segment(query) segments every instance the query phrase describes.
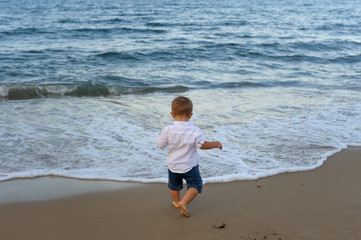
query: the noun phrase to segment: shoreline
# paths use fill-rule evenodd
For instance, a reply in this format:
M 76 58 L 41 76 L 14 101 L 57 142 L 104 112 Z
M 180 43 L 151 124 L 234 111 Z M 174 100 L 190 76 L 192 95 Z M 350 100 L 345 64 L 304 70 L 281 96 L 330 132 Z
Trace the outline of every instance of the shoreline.
M 184 218 L 171 204 L 171 197 L 165 183 L 139 184 L 135 187 L 118 188 L 122 185 L 129 185 L 133 183 L 116 183 L 109 189 L 101 188 L 100 181 L 69 180 L 42 178 L 38 182 L 28 179 L 19 180 L 14 188 L 27 189 L 36 195 L 36 187 L 41 188 L 41 182 L 59 181 L 51 184 L 55 193 L 60 186 L 66 190 L 84 188 L 82 184 L 94 186 L 91 190 L 80 194 L 64 196 L 60 198 L 0 204 L 0 232 L 4 240 L 23 239 L 166 239 L 280 239 L 361 239 L 361 230 L 358 223 L 361 218 L 361 193 L 360 189 L 361 179 L 361 148 L 351 147 L 329 157 L 320 168 L 308 171 L 284 173 L 255 180 L 248 180 L 225 183 L 206 183 L 204 190 L 189 206 L 191 218 Z M 25 185 L 33 181 L 33 186 Z M 84 181 L 77 186 L 77 181 Z M 13 183 L 18 180 L 8 180 Z
M 45 179 L 51 179 L 48 181 L 56 181 L 53 179 L 58 179 L 60 182 L 63 178 L 65 181 L 72 180 L 77 181 L 79 186 L 81 182 L 82 183 L 90 182 L 97 183 L 104 183 L 105 187 L 108 183 L 115 185 L 115 184 L 124 185 L 124 186 L 119 186 L 120 189 L 125 187 L 125 184 L 141 185 L 146 184 L 167 184 L 167 178 L 163 181 L 155 179 L 138 180 L 129 180 L 131 179 L 124 180 L 101 178 L 94 178 L 66 176 L 66 175 L 51 174 L 47 175 L 43 175 L 31 176 L 17 177 L 6 179 L 0 180 L 0 190 L 2 190 L 1 186 L 2 187 L 10 182 L 19 182 L 38 181 L 43 180 L 42 182 L 46 185 L 48 180 Z M 208 184 L 227 183 L 241 181 L 251 181 L 274 176 L 286 173 L 291 173 L 308 171 L 312 171 L 321 167 L 331 157 L 343 151 L 353 149 L 361 149 L 361 146 L 353 145 L 348 145 L 348 147 L 333 151 L 329 153 L 324 156 L 325 160 L 320 160 L 317 164 L 313 166 L 285 169 L 279 170 L 281 169 L 270 170 L 271 173 L 265 173 L 253 178 L 254 177 L 245 177 L 243 178 L 233 177 L 233 175 L 228 175 L 222 176 L 228 178 L 227 180 L 222 179 L 217 181 L 219 177 L 215 177 L 203 178 L 204 185 Z M 2 202 L 0 194 L 0 205 Z M 118 187 L 113 186 L 115 190 Z M 34 185 L 38 185 L 35 182 Z M 108 189 L 109 186 L 104 189 Z M 2 175 L 0 172 L 0 176 Z
M 39 201 L 53 200 L 84 195 L 85 194 L 98 193 L 114 191 L 142 186 L 144 184 L 133 182 L 121 182 L 105 180 L 89 180 L 66 177 L 54 176 L 38 176 L 40 177 L 28 178 L 20 178 L 8 180 L 0 182 L 0 206 L 2 204 Z

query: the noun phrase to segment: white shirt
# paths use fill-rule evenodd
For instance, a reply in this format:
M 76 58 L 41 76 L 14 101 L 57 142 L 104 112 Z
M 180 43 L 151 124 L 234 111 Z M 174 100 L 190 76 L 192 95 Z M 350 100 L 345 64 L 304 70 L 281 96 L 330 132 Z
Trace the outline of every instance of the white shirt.
M 167 126 L 163 128 L 158 137 L 156 141 L 159 148 L 164 149 L 168 144 L 168 151 L 166 159 L 167 165 L 169 169 L 173 172 L 178 173 L 183 173 L 187 172 L 199 164 L 199 156 L 196 149 L 201 147 L 205 141 L 204 136 L 199 128 L 194 126 L 192 122 L 188 121 L 176 121 L 171 125 Z

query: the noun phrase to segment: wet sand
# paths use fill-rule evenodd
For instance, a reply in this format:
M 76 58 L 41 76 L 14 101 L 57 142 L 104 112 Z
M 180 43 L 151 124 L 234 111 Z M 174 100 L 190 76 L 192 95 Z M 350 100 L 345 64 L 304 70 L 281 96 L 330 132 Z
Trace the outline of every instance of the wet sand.
M 335 239 L 361 239 L 361 148 L 349 148 L 329 158 L 322 167 L 311 171 L 282 174 L 257 180 L 214 184 L 206 184 L 203 191 L 188 207 L 191 217 L 187 218 L 182 217 L 178 209 L 174 209 L 166 184 L 135 184 L 94 181 L 83 181 L 71 179 L 47 177 L 36 179 L 14 180 L 0 183 L 0 240 L 37 239 L 35 240 L 47 239 L 78 239 L 213 239 Z

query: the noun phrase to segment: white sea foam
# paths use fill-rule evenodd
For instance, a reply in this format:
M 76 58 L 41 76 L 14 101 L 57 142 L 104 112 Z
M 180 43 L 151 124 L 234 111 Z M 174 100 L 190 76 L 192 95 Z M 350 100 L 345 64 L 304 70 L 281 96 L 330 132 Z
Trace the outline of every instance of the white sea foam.
M 131 95 L 109 98 L 79 98 L 39 99 L 3 102 L 1 106 L 2 116 L 0 120 L 0 180 L 48 175 L 72 177 L 86 179 L 101 179 L 142 182 L 167 182 L 167 171 L 165 161 L 166 152 L 156 148 L 155 140 L 161 128 L 172 122 L 170 115 L 170 103 L 174 95 L 151 94 L 147 95 Z M 194 113 L 193 122 L 202 129 L 208 140 L 220 140 L 224 146 L 224 150 L 199 151 L 201 158 L 200 168 L 205 182 L 225 182 L 237 180 L 255 179 L 284 172 L 309 170 L 320 166 L 331 155 L 350 145 L 361 146 L 361 106 L 359 96 L 352 96 L 346 91 L 332 91 L 322 94 L 312 89 L 275 88 L 259 91 L 254 89 L 242 90 L 204 90 L 190 91 L 185 94 L 194 101 Z

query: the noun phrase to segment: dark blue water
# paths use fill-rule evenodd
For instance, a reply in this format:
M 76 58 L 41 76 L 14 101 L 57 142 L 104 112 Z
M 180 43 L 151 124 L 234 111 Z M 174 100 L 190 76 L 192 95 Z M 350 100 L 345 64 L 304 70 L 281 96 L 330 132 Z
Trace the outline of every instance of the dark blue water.
M 180 94 L 188 96 L 194 101 L 194 122 L 210 140 L 219 139 L 225 148 L 221 151 L 201 152 L 201 172 L 206 182 L 213 181 L 219 182 L 262 177 L 282 172 L 312 169 L 321 165 L 326 157 L 351 145 L 361 146 L 361 2 L 357 0 L 276 0 L 198 0 L 63 0 L 0 0 L 0 181 L 13 178 L 46 175 L 56 175 L 82 178 L 150 182 L 166 181 L 165 153 L 156 147 L 155 140 L 161 128 L 172 122 L 169 106 L 173 98 Z
M 93 1 L 89 0 L 49 1 L 42 0 L 20 1 L 0 1 L 0 94 L 2 99 L 14 99 L 70 95 L 71 96 L 104 96 L 131 93 L 149 93 L 157 91 L 172 92 L 182 92 L 193 89 L 289 86 L 309 86 L 317 88 L 343 88 L 360 90 L 361 66 L 361 13 L 359 1 L 329 1 L 325 0 L 309 1 L 257 1 L 245 0 L 211 1 L 121 0 L 111 1 L 101 0 Z

